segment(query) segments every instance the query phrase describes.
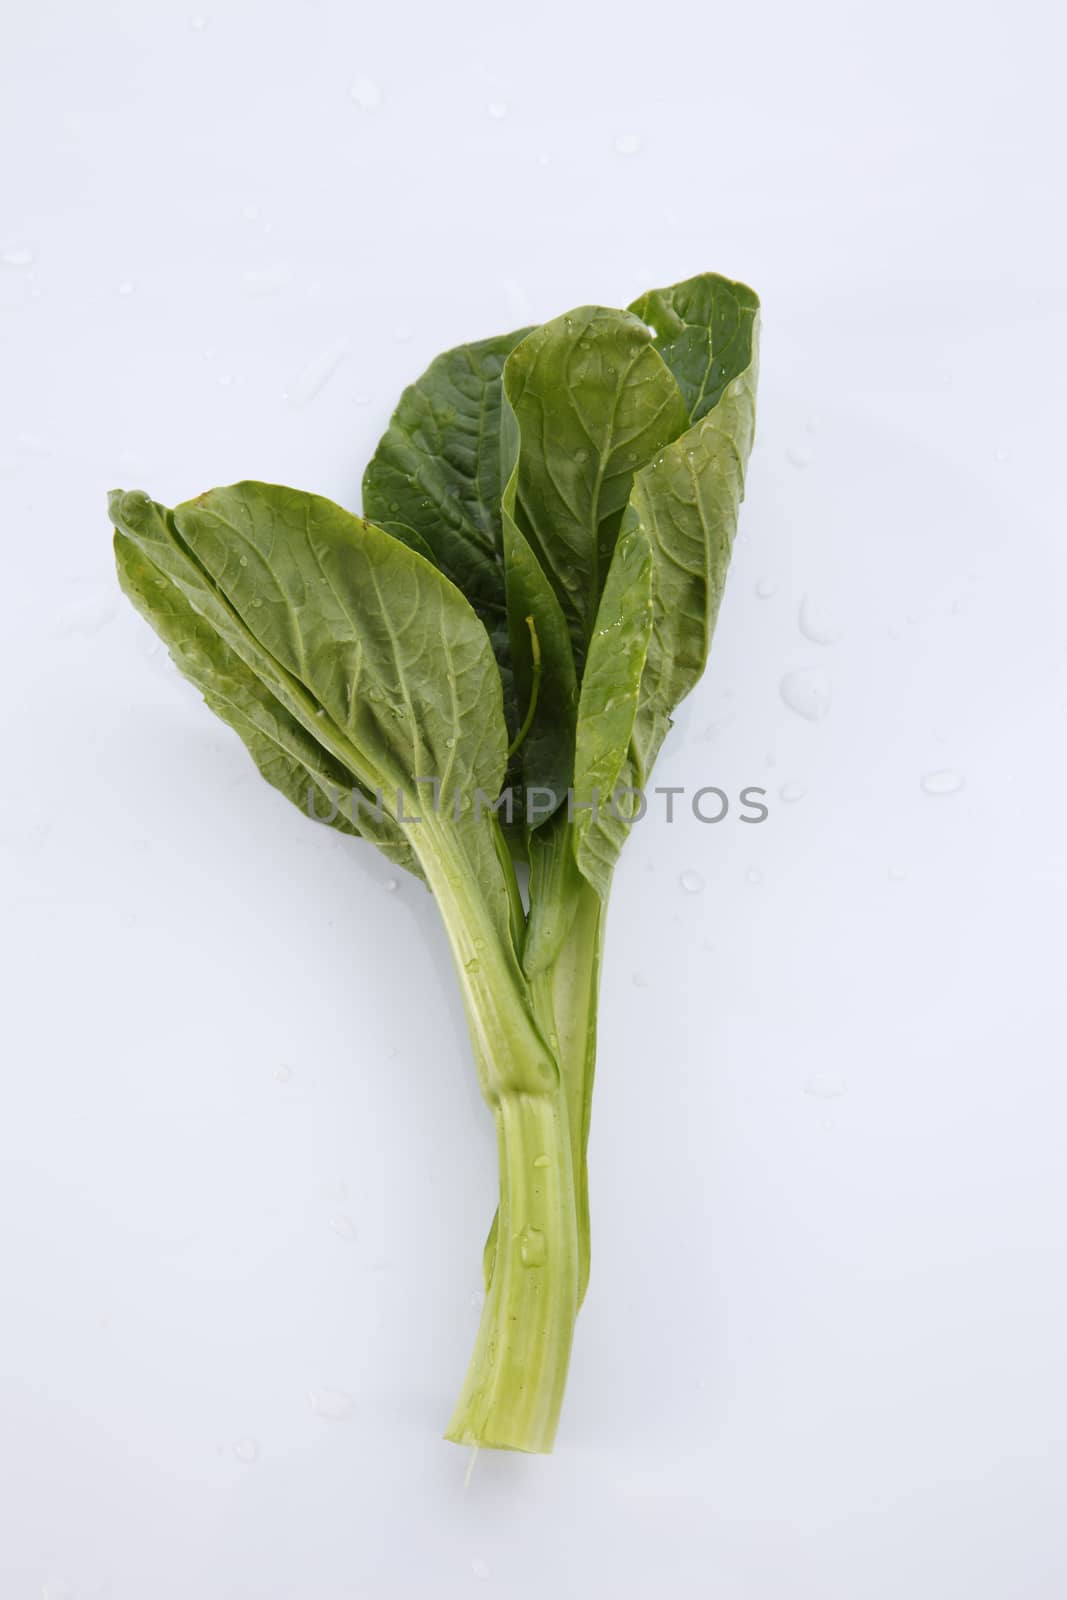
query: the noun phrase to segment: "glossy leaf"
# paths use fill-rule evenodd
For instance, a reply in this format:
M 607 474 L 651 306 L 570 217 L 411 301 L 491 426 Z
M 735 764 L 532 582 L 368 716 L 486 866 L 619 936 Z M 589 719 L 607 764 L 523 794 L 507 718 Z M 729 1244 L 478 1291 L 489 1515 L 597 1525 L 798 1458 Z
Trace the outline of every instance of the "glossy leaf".
M 629 309 L 654 331 L 654 344 L 677 381 L 691 421 L 696 422 L 715 407 L 729 384 L 752 365 L 756 346 L 759 300 L 750 288 L 715 274 L 703 274 L 667 288 L 650 290 L 637 299 Z
M 125 534 L 115 533 L 115 551 L 119 581 L 125 593 L 166 644 L 177 667 L 201 692 L 208 706 L 241 737 L 262 775 L 307 815 L 344 833 L 365 835 L 396 864 L 419 875 L 418 863 L 402 831 L 382 808 L 380 815 L 373 796 L 359 789 L 351 773 L 294 717 L 208 622 L 195 611 L 180 589 L 160 572 Z
M 500 440 L 501 378 L 505 358 L 529 330 L 523 329 L 446 350 L 404 391 L 363 478 L 364 515 L 385 527 L 398 521 L 413 530 L 442 572 L 465 594 L 489 631 L 502 666 L 507 666 L 507 633 L 501 529 L 502 470 Z
M 576 662 L 581 666 L 636 470 L 687 426 L 688 417 L 676 383 L 653 345 L 647 327 L 627 312 L 585 306 L 534 331 L 507 357 L 503 386 L 517 426 L 517 473 L 514 496 L 514 518 L 552 584 L 569 627 Z
M 633 741 L 653 621 L 653 560 L 647 537 L 636 520 L 618 541 L 597 615 L 595 631 L 582 681 L 578 718 L 574 789 L 574 847 L 579 869 L 600 895 L 607 895 L 613 866 L 627 834 L 638 803 L 635 791 L 643 788 L 647 774 Z
M 747 346 L 748 364 L 720 391 L 712 409 L 637 474 L 623 524 L 623 539 L 639 532 L 650 552 L 651 621 L 632 723 L 628 731 L 617 721 L 615 755 L 600 753 L 602 765 L 619 760 L 620 786 L 644 789 L 675 708 L 702 675 L 723 589 L 744 488 L 745 468 L 753 437 L 758 323 L 752 318 Z M 598 821 L 582 820 L 576 835 L 579 866 L 590 883 L 604 894 L 630 821 L 602 808 Z M 635 625 L 602 604 L 582 686 L 578 733 L 579 769 L 593 758 L 583 755 L 583 744 L 594 724 L 591 713 L 595 703 L 585 689 L 610 680 L 615 651 L 611 628 Z M 604 597 L 621 589 L 610 581 Z

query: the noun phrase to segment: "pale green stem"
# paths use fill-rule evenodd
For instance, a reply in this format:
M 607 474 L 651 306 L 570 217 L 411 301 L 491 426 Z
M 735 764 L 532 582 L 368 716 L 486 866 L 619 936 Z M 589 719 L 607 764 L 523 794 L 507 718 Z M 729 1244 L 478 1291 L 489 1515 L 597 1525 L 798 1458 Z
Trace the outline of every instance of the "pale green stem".
M 445 1437 L 462 1444 L 545 1452 L 552 1449 L 566 1380 L 578 1301 L 578 1245 L 570 1145 L 565 1099 L 558 1093 L 537 1095 L 506 1093 L 492 1106 L 498 1133 L 500 1192 L 495 1260 L 470 1367 Z

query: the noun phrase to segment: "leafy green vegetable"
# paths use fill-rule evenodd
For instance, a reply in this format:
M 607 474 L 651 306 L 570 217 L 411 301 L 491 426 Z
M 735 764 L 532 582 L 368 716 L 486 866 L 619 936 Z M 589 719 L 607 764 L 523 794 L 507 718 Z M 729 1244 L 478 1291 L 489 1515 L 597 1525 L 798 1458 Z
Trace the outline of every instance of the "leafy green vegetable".
M 265 778 L 310 816 L 368 840 L 427 884 L 444 921 L 462 991 L 480 1083 L 498 1129 L 500 1203 L 483 1253 L 487 1291 L 477 1343 L 447 1437 L 465 1443 L 548 1451 L 555 1437 L 578 1308 L 588 1283 L 590 1251 L 587 1152 L 605 913 L 613 871 L 675 707 L 701 675 L 726 575 L 753 431 L 759 302 L 745 286 L 706 275 L 643 295 L 627 312 L 586 306 L 549 323 L 446 351 L 404 394 L 364 477 L 364 518 L 317 496 L 254 482 L 216 490 L 168 511 L 140 493 L 114 493 L 110 503 L 120 584 L 213 710 L 239 734 Z M 529 866 L 525 896 L 516 868 Z

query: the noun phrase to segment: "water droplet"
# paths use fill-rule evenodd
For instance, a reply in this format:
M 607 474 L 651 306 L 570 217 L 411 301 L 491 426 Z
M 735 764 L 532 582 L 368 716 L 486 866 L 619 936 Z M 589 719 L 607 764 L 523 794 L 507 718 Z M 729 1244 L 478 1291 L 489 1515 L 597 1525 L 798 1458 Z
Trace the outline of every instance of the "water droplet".
M 829 646 L 838 642 L 842 636 L 842 630 L 831 616 L 806 595 L 802 599 L 798 614 L 798 625 L 801 632 L 809 641 L 822 646 Z
M 806 797 L 806 789 L 798 783 L 786 783 L 779 790 L 780 798 L 786 803 L 795 803 Z
M 118 608 L 117 598 L 107 591 L 92 593 L 69 605 L 61 612 L 56 623 L 55 632 L 58 637 L 67 637 L 78 634 L 92 635 L 100 631 L 116 615 Z
M 193 31 L 204 31 L 208 25 L 208 17 L 201 15 L 195 15 L 190 18 L 190 26 Z
M 507 102 L 496 100 L 488 103 L 486 109 L 489 116 L 495 120 L 501 120 L 507 116 L 508 112 L 508 107 Z
M 485 1294 L 483 1290 L 477 1290 L 472 1292 L 469 1302 L 472 1309 L 479 1312 L 482 1310 L 485 1302 Z
M 290 1067 L 284 1064 L 279 1066 L 275 1069 L 273 1074 L 275 1081 L 282 1083 L 290 1081 L 292 1077 L 292 1071 Z
M 353 1241 L 357 1236 L 357 1228 L 352 1218 L 345 1213 L 338 1213 L 330 1219 L 330 1228 L 337 1236 Z
M 770 576 L 764 576 L 758 580 L 755 587 L 755 591 L 758 597 L 763 598 L 769 598 L 774 596 L 777 591 L 777 584 Z
M 848 1089 L 847 1081 L 839 1075 L 828 1073 L 815 1073 L 808 1077 L 803 1086 L 804 1093 L 814 1098 L 823 1099 L 839 1098 L 845 1095 Z
M 228 373 L 218 375 L 217 382 L 219 386 L 227 387 L 232 386 L 234 379 L 233 375 Z
M 705 886 L 705 881 L 701 874 L 693 869 L 686 869 L 680 874 L 678 882 L 685 893 L 694 894 L 702 892 Z
M 23 247 L 11 247 L 0 253 L 0 260 L 6 265 L 13 267 L 22 267 L 31 265 L 35 259 L 33 253 L 30 249 Z
M 942 796 L 954 794 L 960 791 L 964 785 L 963 775 L 954 769 L 944 769 L 923 774 L 920 781 L 923 792 L 931 796 Z
M 550 1160 L 547 1154 L 543 1153 L 534 1158 L 533 1165 L 535 1168 L 542 1169 L 547 1168 L 550 1164 Z
M 26 432 L 20 432 L 15 438 L 15 448 L 17 455 L 46 458 L 52 455 L 52 448 L 48 442 L 39 436 Z
M 614 148 L 617 154 L 624 156 L 631 156 L 639 153 L 642 147 L 642 141 L 639 135 L 631 133 L 618 135 L 614 141 Z
M 257 609 L 261 608 L 263 603 L 262 598 L 258 595 L 253 597 L 250 603 L 252 608 Z
M 465 961 L 464 965 L 465 971 L 471 974 L 477 974 L 480 970 L 480 962 L 477 957 L 473 956 Z
M 350 1419 L 354 1408 L 354 1398 L 346 1391 L 325 1388 L 309 1392 L 309 1401 L 313 1412 L 322 1419 L 333 1421 L 346 1421 Z
M 581 464 L 585 463 L 588 459 L 589 452 L 584 448 L 577 448 L 574 453 L 574 458 L 577 463 Z
M 325 349 L 302 369 L 288 389 L 287 395 L 290 406 L 298 409 L 310 403 L 332 377 L 346 352 L 346 346 L 343 341 Z
M 248 563 L 248 558 L 242 554 L 239 558 L 239 565 L 243 568 L 247 567 Z
M 491 1575 L 491 1569 L 488 1563 L 483 1559 L 479 1557 L 472 1558 L 471 1567 L 472 1571 L 475 1577 L 484 1580 L 489 1579 Z
M 546 1255 L 546 1244 L 543 1232 L 537 1228 L 526 1226 L 520 1237 L 520 1259 L 523 1266 L 531 1268 L 540 1266 L 544 1263 Z
M 794 712 L 810 721 L 820 721 L 829 711 L 831 700 L 830 682 L 826 671 L 819 667 L 797 669 L 783 677 L 780 684 L 780 694 L 783 701 Z
M 1011 452 L 1005 448 L 999 448 L 994 453 L 994 460 L 999 464 L 1007 463 L 1011 458 Z
M 376 111 L 381 105 L 383 97 L 381 89 L 377 83 L 366 77 L 359 77 L 352 84 L 350 94 L 352 101 L 362 110 L 368 112 Z
M 396 892 L 398 888 L 398 880 L 395 878 L 390 878 L 384 881 L 383 887 L 386 893 L 392 894 Z
M 258 1459 L 260 1452 L 259 1444 L 255 1439 L 246 1438 L 236 1442 L 233 1448 L 236 1458 L 246 1464 L 252 1464 Z
M 746 873 L 746 881 L 751 885 L 760 885 L 763 881 L 763 874 L 761 870 L 757 868 L 749 868 Z
M 123 297 L 130 297 L 134 292 L 135 286 L 133 282 L 129 280 L 123 280 L 118 284 L 117 289 L 118 294 Z
M 270 267 L 244 271 L 243 278 L 245 292 L 252 297 L 265 297 L 281 292 L 290 282 L 291 274 L 289 266 L 285 263 L 278 263 Z
M 801 469 L 808 467 L 812 461 L 812 452 L 804 446 L 795 446 L 786 451 L 787 460 L 796 468 Z

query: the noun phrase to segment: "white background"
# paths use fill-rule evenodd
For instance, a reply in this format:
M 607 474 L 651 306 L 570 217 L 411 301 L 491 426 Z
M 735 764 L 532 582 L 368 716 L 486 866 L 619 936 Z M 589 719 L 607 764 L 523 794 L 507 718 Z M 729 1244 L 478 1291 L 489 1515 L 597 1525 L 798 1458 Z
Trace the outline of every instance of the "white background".
M 1067 1584 L 1064 957 L 1064 641 L 1062 49 L 1046 5 L 429 5 L 95 4 L 21 6 L 6 19 L 0 92 L 0 495 L 4 558 L 4 1061 L 0 1148 L 0 1595 L 7 1600 L 338 1600 L 470 1595 L 842 1600 L 1059 1600 Z M 432 902 L 363 846 L 317 831 L 258 779 L 237 740 L 210 717 L 115 591 L 104 495 L 117 482 L 171 501 L 247 475 L 287 482 L 357 505 L 361 470 L 400 390 L 440 348 L 594 300 L 613 304 L 706 268 L 749 280 L 765 301 L 760 427 L 740 539 L 709 669 L 661 759 L 660 782 L 769 788 L 766 825 L 645 822 L 627 847 L 612 907 L 592 1148 L 594 1270 L 554 1457 L 482 1456 L 465 1491 L 466 1454 L 439 1440 L 474 1336 L 481 1244 L 493 1205 L 494 1151 Z M 783 703 L 781 679 L 812 668 L 829 711 L 810 722 Z

